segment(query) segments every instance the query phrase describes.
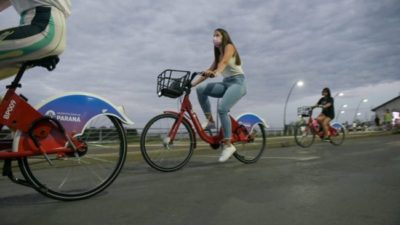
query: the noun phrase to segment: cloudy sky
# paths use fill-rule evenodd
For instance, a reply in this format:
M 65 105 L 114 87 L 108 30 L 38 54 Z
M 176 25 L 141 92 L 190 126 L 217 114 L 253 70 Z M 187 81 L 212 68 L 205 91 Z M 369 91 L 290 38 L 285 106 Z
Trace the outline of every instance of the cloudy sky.
M 82 91 L 94 93 L 105 97 L 118 105 L 124 105 L 128 114 L 138 127 L 142 127 L 150 118 L 166 109 L 176 109 L 177 101 L 156 96 L 156 76 L 165 69 L 170 68 L 197 71 L 206 69 L 213 61 L 212 36 L 214 28 L 222 27 L 229 31 L 241 55 L 248 84 L 248 93 L 232 110 L 233 116 L 249 111 L 261 114 L 274 128 L 282 127 L 284 103 L 290 88 L 298 80 L 304 80 L 305 86 L 294 89 L 288 105 L 288 121 L 295 120 L 297 106 L 314 104 L 319 98 L 322 87 L 330 87 L 333 94 L 344 92 L 344 96 L 336 99 L 336 108 L 349 104 L 345 114 L 340 116 L 341 121 L 352 120 L 357 106 L 361 99 L 368 98 L 369 102 L 360 104 L 361 119 L 372 117 L 370 109 L 400 95 L 400 0 L 299 0 L 295 1 L 283 0 L 169 0 L 118 1 L 73 1 L 73 14 L 68 19 L 68 46 L 57 69 L 51 73 L 39 68 L 33 70 L 25 77 L 22 92 L 35 104 L 48 97 L 66 91 Z M 0 13 L 0 29 L 17 25 L 19 19 L 12 7 Z M 196 111 L 201 112 L 194 94 L 192 98 Z M 1 86 L 8 84 L 9 80 L 0 81 Z

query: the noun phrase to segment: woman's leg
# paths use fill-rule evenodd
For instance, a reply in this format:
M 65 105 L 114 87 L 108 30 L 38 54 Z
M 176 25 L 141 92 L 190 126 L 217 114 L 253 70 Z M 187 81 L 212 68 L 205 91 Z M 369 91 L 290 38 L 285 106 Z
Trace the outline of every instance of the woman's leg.
M 214 121 L 213 117 L 212 117 L 210 101 L 209 100 L 209 96 L 219 98 L 221 98 L 224 94 L 226 90 L 226 86 L 222 83 L 220 82 L 216 82 L 218 83 L 210 83 L 198 86 L 196 89 L 199 103 L 208 121 L 213 123 Z
M 223 96 L 218 108 L 218 113 L 220 117 L 224 135 L 225 141 L 226 146 L 230 146 L 231 144 L 232 127 L 229 115 L 229 112 L 232 107 L 246 94 L 246 86 L 242 83 L 235 84 L 237 83 L 230 85 Z
M 222 99 L 218 108 L 218 113 L 220 117 L 225 141 L 225 146 L 223 150 L 219 159 L 219 162 L 224 162 L 229 159 L 236 150 L 235 146 L 233 146 L 231 142 L 232 132 L 232 128 L 231 121 L 229 116 L 229 112 L 232 107 L 246 94 L 246 86 L 243 78 L 238 77 L 236 78 L 230 78 L 226 83 L 228 87 Z
M 327 138 L 331 135 L 329 130 L 329 126 L 331 119 L 332 118 L 326 117 L 325 118 L 323 121 L 323 125 L 324 133 L 325 138 Z

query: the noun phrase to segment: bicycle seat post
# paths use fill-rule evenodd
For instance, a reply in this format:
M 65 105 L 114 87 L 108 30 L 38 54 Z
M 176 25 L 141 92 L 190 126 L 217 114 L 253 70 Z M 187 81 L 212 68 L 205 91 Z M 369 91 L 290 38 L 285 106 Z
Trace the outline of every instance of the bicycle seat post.
M 7 89 L 15 89 L 21 87 L 20 81 L 27 67 L 27 64 L 25 63 L 23 63 L 21 67 L 18 72 L 18 73 L 15 78 L 12 82 L 11 84 L 6 86 Z

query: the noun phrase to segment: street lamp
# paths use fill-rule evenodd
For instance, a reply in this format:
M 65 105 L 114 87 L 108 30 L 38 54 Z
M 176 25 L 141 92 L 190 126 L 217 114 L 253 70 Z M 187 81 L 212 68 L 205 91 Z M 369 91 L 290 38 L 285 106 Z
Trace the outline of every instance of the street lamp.
M 333 98 L 335 98 L 339 96 L 339 97 L 343 97 L 344 95 L 344 93 L 342 92 L 338 92 L 340 93 L 335 94 Z
M 358 112 L 359 110 L 359 106 L 360 108 L 361 103 L 367 103 L 368 101 L 368 99 L 361 99 L 358 105 L 357 106 L 356 110 L 354 115 L 353 122 L 355 121 L 357 116 L 361 115 L 362 114 Z
M 304 82 L 300 80 L 299 80 L 295 82 L 290 89 L 287 97 L 286 100 L 284 107 L 284 116 L 283 121 L 284 129 L 284 133 L 285 135 L 287 130 L 286 119 L 286 115 L 287 105 L 291 94 L 293 90 L 296 86 L 300 87 L 304 86 Z
M 339 121 L 339 119 L 340 115 L 345 113 L 345 110 L 344 112 L 343 108 L 347 108 L 348 106 L 349 105 L 345 104 L 344 105 L 343 104 L 339 110 L 340 113 L 336 114 L 339 116 L 336 117 L 336 121 L 340 122 Z

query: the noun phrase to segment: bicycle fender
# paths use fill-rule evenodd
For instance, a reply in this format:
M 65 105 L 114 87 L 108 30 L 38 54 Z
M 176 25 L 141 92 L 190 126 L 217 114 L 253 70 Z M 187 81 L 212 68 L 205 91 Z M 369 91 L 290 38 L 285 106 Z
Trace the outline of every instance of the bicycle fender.
M 101 97 L 89 93 L 79 92 L 71 92 L 49 98 L 41 102 L 36 108 L 43 116 L 47 116 L 58 120 L 63 126 L 66 132 L 70 134 L 72 133 L 77 134 L 83 132 L 88 123 L 94 118 L 99 115 L 108 115 L 113 116 L 120 120 L 124 124 L 133 125 L 133 123 L 127 116 L 122 107 L 117 107 L 107 100 Z M 17 131 L 13 143 L 13 151 L 17 152 L 19 148 L 23 148 L 30 149 L 19 144 L 27 137 L 24 133 Z
M 73 92 L 71 93 L 67 93 L 47 99 L 37 106 L 38 111 L 44 115 L 59 120 L 67 131 L 79 133 L 84 130 L 85 126 L 90 120 L 98 115 L 108 115 L 116 117 L 123 123 L 129 125 L 133 125 L 133 123 L 127 116 L 122 107 L 117 107 L 107 100 L 101 97 L 89 93 L 79 92 Z
M 333 122 L 329 125 L 332 127 L 336 129 L 339 129 L 343 127 L 339 122 Z
M 242 125 L 246 127 L 246 128 L 249 132 L 250 133 L 255 126 L 259 124 L 265 125 L 263 126 L 267 128 L 269 127 L 267 123 L 259 116 L 253 113 L 245 113 L 240 115 L 236 118 L 236 119 L 240 125 Z

